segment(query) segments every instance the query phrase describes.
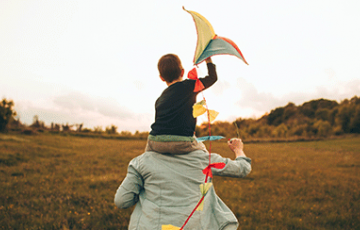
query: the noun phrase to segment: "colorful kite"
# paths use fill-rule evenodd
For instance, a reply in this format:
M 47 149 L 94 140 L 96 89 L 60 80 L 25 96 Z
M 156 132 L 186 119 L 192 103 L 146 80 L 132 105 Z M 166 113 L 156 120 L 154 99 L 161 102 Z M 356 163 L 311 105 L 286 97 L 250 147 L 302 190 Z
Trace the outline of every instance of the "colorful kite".
M 194 65 L 197 65 L 211 56 L 223 54 L 233 55 L 239 58 L 248 64 L 236 44 L 229 39 L 217 36 L 214 31 L 213 28 L 206 18 L 196 12 L 186 10 L 183 6 L 183 9 L 192 15 L 196 26 L 198 39 L 194 59 Z M 183 230 L 185 226 L 195 211 L 202 211 L 204 207 L 204 199 L 208 191 L 212 186 L 212 182 L 208 182 L 208 177 L 212 178 L 212 168 L 222 169 L 227 165 L 222 162 L 211 163 L 211 141 L 225 138 L 221 136 L 211 136 L 211 128 L 210 123 L 218 116 L 218 112 L 208 109 L 204 95 L 203 96 L 203 100 L 193 105 L 193 117 L 197 117 L 207 112 L 209 131 L 209 136 L 196 138 L 198 142 L 206 141 L 210 141 L 209 148 L 209 162 L 208 166 L 204 168 L 202 172 L 205 174 L 205 182 L 200 187 L 201 198 L 193 210 L 180 228 L 172 225 L 162 225 L 162 230 Z M 199 92 L 203 90 L 204 86 L 198 78 L 196 68 L 193 68 L 188 74 L 188 79 L 196 80 L 194 90 L 194 92 Z
M 193 11 L 188 11 L 183 7 L 184 10 L 191 14 L 195 23 L 196 28 L 197 32 L 197 44 L 193 61 L 194 65 L 197 65 L 208 58 L 212 56 L 217 55 L 226 54 L 235 56 L 242 60 L 247 64 L 248 64 L 245 59 L 237 45 L 234 42 L 227 38 L 221 37 L 216 35 L 212 26 L 207 19 L 198 13 Z

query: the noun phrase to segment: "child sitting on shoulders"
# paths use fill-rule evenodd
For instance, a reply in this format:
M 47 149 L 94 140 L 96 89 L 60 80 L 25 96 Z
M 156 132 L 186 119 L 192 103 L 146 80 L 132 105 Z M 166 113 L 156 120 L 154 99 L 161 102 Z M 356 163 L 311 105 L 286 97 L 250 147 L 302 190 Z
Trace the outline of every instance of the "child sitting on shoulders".
M 151 129 L 145 151 L 153 151 L 161 153 L 178 154 L 184 154 L 196 150 L 202 150 L 207 151 L 205 146 L 202 142 L 197 142 L 195 135 L 196 120 L 193 116 L 193 106 L 196 102 L 196 97 L 199 92 L 194 92 L 195 80 L 187 79 L 183 81 L 184 70 L 178 56 L 173 54 L 168 54 L 161 57 L 158 63 L 158 68 L 161 80 L 165 82 L 168 86 L 162 93 L 155 103 L 156 114 L 155 115 L 155 122 L 151 125 Z M 212 62 L 211 58 L 206 59 L 208 71 L 208 76 L 199 79 L 206 89 L 213 85 L 217 80 L 217 76 L 215 66 Z

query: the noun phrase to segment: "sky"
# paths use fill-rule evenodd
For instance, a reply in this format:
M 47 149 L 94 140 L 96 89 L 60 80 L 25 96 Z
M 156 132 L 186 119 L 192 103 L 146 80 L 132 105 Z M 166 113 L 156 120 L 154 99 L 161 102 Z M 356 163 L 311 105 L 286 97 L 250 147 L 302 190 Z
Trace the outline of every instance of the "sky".
M 322 98 L 339 101 L 360 95 L 360 0 L 303 0 L 299 1 L 277 0 L 246 1 L 242 0 L 154 1 L 142 0 L 122 1 L 64 0 L 60 1 L 20 0 L 0 0 L 0 97 L 14 101 L 18 119 L 27 125 L 31 124 L 35 115 L 48 126 L 53 122 L 61 124 L 81 124 L 89 128 L 116 125 L 119 131 L 149 131 L 155 116 L 155 102 L 167 85 L 158 78 L 157 62 L 162 55 L 169 53 L 177 54 L 180 58 L 186 73 L 192 69 L 197 38 L 195 26 L 191 16 L 181 8 L 200 13 L 211 23 L 217 35 L 229 38 L 237 44 L 249 65 L 234 56 L 221 55 L 212 58 L 217 67 L 218 81 L 204 93 L 209 108 L 219 112 L 218 121 L 233 121 L 237 118 L 258 118 L 276 108 L 284 106 L 290 102 L 300 105 L 310 100 Z M 202 77 L 208 73 L 204 63 L 198 66 Z M 198 118 L 198 125 L 206 120 L 206 116 Z

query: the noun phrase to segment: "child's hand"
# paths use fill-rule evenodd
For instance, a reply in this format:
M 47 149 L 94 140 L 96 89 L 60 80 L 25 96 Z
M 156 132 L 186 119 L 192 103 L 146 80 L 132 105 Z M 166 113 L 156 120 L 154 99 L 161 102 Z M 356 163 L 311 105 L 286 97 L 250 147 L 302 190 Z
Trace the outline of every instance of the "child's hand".
M 232 138 L 232 139 L 228 141 L 228 145 L 231 150 L 235 153 L 236 158 L 242 156 L 246 157 L 245 153 L 243 151 L 243 141 L 242 143 L 241 139 L 236 138 Z
M 212 61 L 211 57 L 208 58 L 204 61 L 207 63 L 212 63 Z

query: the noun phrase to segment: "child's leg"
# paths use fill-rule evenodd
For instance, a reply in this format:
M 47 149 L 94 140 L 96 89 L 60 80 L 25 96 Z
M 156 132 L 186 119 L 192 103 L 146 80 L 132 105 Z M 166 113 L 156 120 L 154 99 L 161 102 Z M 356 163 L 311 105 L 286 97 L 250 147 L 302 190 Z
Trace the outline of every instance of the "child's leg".
M 192 150 L 190 151 L 200 150 L 204 150 L 202 151 L 208 152 L 205 145 L 201 142 L 199 142 L 196 140 L 194 141 L 192 141 L 191 144 L 191 148 Z
M 145 151 L 156 151 L 152 149 L 150 143 L 149 145 L 150 140 L 148 138 L 147 143 L 145 149 Z
M 202 143 L 195 140 L 193 141 L 184 141 L 164 142 L 154 141 L 148 140 L 145 150 L 146 151 L 153 151 L 161 153 L 178 154 L 185 154 L 196 150 L 200 150 L 207 151 L 205 145 Z

